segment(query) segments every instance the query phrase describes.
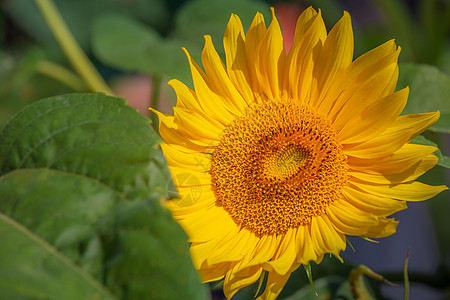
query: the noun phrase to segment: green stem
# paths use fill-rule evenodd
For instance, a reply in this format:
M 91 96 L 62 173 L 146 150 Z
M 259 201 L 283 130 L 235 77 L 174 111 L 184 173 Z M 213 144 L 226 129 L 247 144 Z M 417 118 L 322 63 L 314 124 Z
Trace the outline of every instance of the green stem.
M 87 87 L 83 80 L 73 72 L 55 63 L 48 61 L 40 61 L 37 66 L 37 71 L 42 74 L 61 82 L 76 91 L 81 92 L 86 91 Z
M 42 15 L 57 41 L 74 68 L 80 75 L 83 79 L 88 87 L 93 91 L 103 92 L 110 95 L 114 94 L 87 57 L 71 33 L 54 4 L 52 0 L 35 0 L 36 3 Z
M 152 92 L 150 102 L 150 107 L 154 108 L 154 109 L 158 110 L 158 108 L 160 97 L 162 79 L 161 76 L 157 75 L 153 75 L 152 78 Z M 151 116 L 152 124 L 153 127 L 156 131 L 158 128 L 158 118 L 156 114 L 152 114 Z
M 406 258 L 405 261 L 403 274 L 404 280 L 404 296 L 403 300 L 409 300 L 409 291 L 410 287 L 409 283 L 408 272 L 407 268 L 408 264 L 409 256 L 410 258 L 411 247 L 410 247 Z

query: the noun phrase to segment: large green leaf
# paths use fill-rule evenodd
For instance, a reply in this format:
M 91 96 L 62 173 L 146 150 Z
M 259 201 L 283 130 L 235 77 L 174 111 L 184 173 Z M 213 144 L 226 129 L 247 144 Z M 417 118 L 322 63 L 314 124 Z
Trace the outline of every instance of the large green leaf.
M 20 111 L 0 132 L 0 212 L 23 227 L 35 237 L 29 243 L 36 243 L 33 248 L 47 242 L 59 252 L 56 258 L 71 262 L 54 271 L 52 264 L 47 271 L 33 264 L 27 269 L 19 262 L 42 261 L 42 253 L 34 251 L 22 251 L 23 245 L 16 240 L 14 236 L 2 235 L 2 244 L 8 244 L 6 253 L 1 252 L 0 265 L 0 299 L 25 299 L 34 298 L 57 299 L 95 299 L 75 292 L 89 289 L 89 283 L 69 279 L 71 275 L 77 269 L 103 284 L 120 298 L 131 299 L 176 299 L 186 297 L 192 299 L 204 299 L 206 293 L 190 260 L 186 236 L 159 201 L 167 186 L 168 174 L 157 145 L 159 139 L 149 125 L 148 120 L 126 105 L 124 100 L 99 94 L 73 94 L 46 99 L 35 103 Z M 65 290 L 71 295 L 66 297 L 59 289 Z
M 65 249 L 94 237 L 99 232 L 104 231 L 112 225 L 107 223 L 108 218 L 114 211 L 115 204 L 123 198 L 118 192 L 95 179 L 67 172 L 44 169 L 27 169 L 17 170 L 0 177 L 0 192 L 2 196 L 0 200 L 0 211 L 19 222 L 50 243 L 60 249 Z
M 183 81 L 189 78 L 189 70 L 187 60 L 181 48 L 181 44 L 173 40 L 168 40 L 164 39 L 153 29 L 134 19 L 121 15 L 116 14 L 102 16 L 96 20 L 93 32 L 93 50 L 95 55 L 105 64 L 122 70 L 131 71 L 137 71 L 152 74 L 163 75 L 167 74 L 171 77 L 175 77 Z
M 118 232 L 119 251 L 109 263 L 107 278 L 108 286 L 115 287 L 114 291 L 122 295 L 124 299 L 206 299 L 206 286 L 200 286 L 198 276 L 187 271 L 192 270 L 192 264 L 189 259 L 189 253 L 186 243 L 181 242 L 186 240 L 186 234 L 178 227 L 171 226 L 173 221 L 168 212 L 150 202 L 134 202 L 125 204 L 118 210 L 116 219 Z
M 110 299 L 114 298 L 103 291 L 104 289 L 89 275 L 82 272 L 79 267 L 74 265 L 74 261 L 86 267 L 86 271 L 101 279 L 101 271 L 92 269 L 93 263 L 84 264 L 86 251 L 72 251 L 91 239 L 107 226 L 103 220 L 111 211 L 120 197 L 115 191 L 95 180 L 65 172 L 43 169 L 25 169 L 11 172 L 0 177 L 0 210 L 3 214 L 3 230 L 7 231 L 9 226 L 15 228 L 8 234 L 1 232 L 2 242 L 0 249 L 0 290 L 9 293 L 20 291 L 22 295 L 39 298 L 44 296 L 53 299 L 94 299 L 95 294 L 103 295 L 101 299 Z M 72 261 L 49 245 L 55 245 L 61 252 L 70 252 Z M 96 259 L 101 261 L 102 257 L 97 250 Z
M 410 95 L 406 106 L 403 113 L 414 113 L 429 112 L 439 110 L 441 114 L 440 120 L 429 129 L 433 131 L 446 133 L 450 133 L 450 76 L 442 72 L 437 68 L 433 66 L 422 64 L 405 63 L 400 65 L 400 71 L 398 83 L 398 87 L 402 88 L 408 85 L 410 88 Z
M 0 131 L 0 174 L 4 174 L 13 170 L 23 168 L 39 168 L 46 167 L 90 177 L 110 186 L 121 192 L 136 192 L 136 189 L 151 189 L 150 177 L 152 172 L 158 170 L 152 166 L 152 157 L 156 155 L 154 150 L 159 140 L 158 136 L 148 127 L 148 120 L 140 115 L 133 109 L 125 105 L 125 100 L 106 96 L 102 94 L 77 94 L 53 97 L 33 104 L 23 110 Z

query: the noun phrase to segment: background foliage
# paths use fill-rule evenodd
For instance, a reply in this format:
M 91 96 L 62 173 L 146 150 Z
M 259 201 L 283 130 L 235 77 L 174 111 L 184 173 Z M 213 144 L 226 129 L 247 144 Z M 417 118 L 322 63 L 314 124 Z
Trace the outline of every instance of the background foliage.
M 185 235 L 161 204 L 171 186 L 169 175 L 158 145 L 160 140 L 147 113 L 142 116 L 123 99 L 93 92 L 76 72 L 50 31 L 33 0 L 6 0 L 1 3 L 0 26 L 0 186 L 0 299 L 202 299 L 222 297 L 220 283 L 214 286 L 202 285 L 190 259 Z M 222 38 L 230 13 L 238 14 L 247 29 L 256 11 L 262 12 L 266 20 L 270 20 L 269 6 L 275 6 L 285 34 L 302 9 L 310 5 L 322 10 L 328 29 L 340 18 L 344 9 L 349 10 L 353 18 L 357 56 L 394 37 L 402 48 L 398 89 L 409 84 L 411 91 L 405 113 L 441 110 L 441 120 L 413 142 L 439 145 L 439 165 L 421 179 L 434 184 L 449 184 L 449 168 L 450 130 L 450 5 L 446 0 L 395 1 L 389 0 L 357 1 L 350 5 L 350 1 L 316 0 L 312 1 L 206 0 L 133 0 L 129 1 L 111 0 L 90 1 L 53 0 L 83 50 L 112 87 L 115 94 L 124 96 L 135 107 L 154 107 L 170 113 L 175 101 L 174 94 L 164 85 L 168 79 L 177 78 L 189 85 L 191 80 L 187 61 L 180 47 L 186 47 L 198 62 L 204 41 L 203 35 L 210 34 L 219 53 L 223 57 Z M 448 297 L 450 285 L 450 232 L 447 223 L 450 207 L 448 192 L 433 199 L 425 208 L 429 210 L 440 253 L 440 261 L 427 275 L 418 270 L 410 274 L 411 285 L 421 282 L 433 288 L 437 297 Z M 342 264 L 333 258 L 326 258 L 322 264 L 312 266 L 316 289 L 321 298 L 353 299 L 348 280 L 349 272 L 355 267 L 349 260 Z M 280 298 L 285 299 L 317 299 L 302 269 L 293 274 Z M 388 297 L 377 280 L 366 280 L 366 289 L 376 298 Z M 257 291 L 257 284 L 237 293 L 235 299 L 252 299 Z M 386 275 L 392 281 L 403 282 L 403 268 Z M 124 91 L 123 80 L 130 86 L 134 94 Z M 136 85 L 137 75 L 145 81 Z

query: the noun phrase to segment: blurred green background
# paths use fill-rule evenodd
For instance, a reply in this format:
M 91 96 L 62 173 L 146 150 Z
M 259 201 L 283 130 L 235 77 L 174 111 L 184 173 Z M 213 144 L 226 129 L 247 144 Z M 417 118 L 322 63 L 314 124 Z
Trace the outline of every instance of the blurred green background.
M 77 0 L 53 0 L 79 44 L 118 96 L 124 98 L 144 116 L 151 119 L 147 109 L 150 105 L 169 114 L 176 102 L 175 95 L 166 82 L 174 77 L 192 86 L 188 64 L 181 47 L 186 47 L 198 63 L 204 40 L 202 35 L 211 34 L 216 50 L 223 56 L 222 38 L 230 13 L 238 14 L 247 29 L 256 11 L 263 12 L 267 24 L 271 18 L 269 8 L 274 6 L 285 37 L 286 47 L 290 47 L 296 20 L 302 10 L 309 6 L 321 9 L 328 29 L 334 25 L 346 9 L 351 13 L 355 36 L 355 58 L 394 37 L 401 48 L 399 88 L 411 85 L 411 94 L 405 113 L 441 110 L 442 118 L 433 128 L 425 133 L 425 137 L 438 145 L 444 155 L 450 156 L 450 2 L 446 0 L 361 0 L 261 1 L 253 0 Z M 374 244 L 358 239 L 350 239 L 357 252 L 345 251 L 344 256 L 346 263 L 342 264 L 335 259 L 328 259 L 319 266 L 313 266 L 314 277 L 318 279 L 316 286 L 324 300 L 326 295 L 351 297 L 343 283 L 352 265 L 362 263 L 396 281 L 401 281 L 403 264 L 408 248 L 413 246 L 410 261 L 411 299 L 450 299 L 450 227 L 448 221 L 450 210 L 450 197 L 447 191 L 424 203 L 413 203 L 408 210 L 397 215 L 401 222 L 397 234 Z M 33 0 L 4 0 L 0 4 L 0 128 L 22 108 L 40 99 L 73 92 L 91 92 L 75 72 L 48 28 Z M 314 299 L 303 269 L 294 273 L 280 298 L 291 299 Z M 450 174 L 448 169 L 438 166 L 421 178 L 426 183 L 450 185 Z M 403 293 L 403 289 L 382 287 L 383 297 L 398 299 Z M 237 294 L 235 299 L 252 299 L 257 287 L 253 286 Z M 166 173 L 158 186 L 165 190 L 170 184 Z M 213 299 L 222 299 L 220 285 L 212 291 Z M 372 282 L 375 292 L 380 291 L 378 283 Z

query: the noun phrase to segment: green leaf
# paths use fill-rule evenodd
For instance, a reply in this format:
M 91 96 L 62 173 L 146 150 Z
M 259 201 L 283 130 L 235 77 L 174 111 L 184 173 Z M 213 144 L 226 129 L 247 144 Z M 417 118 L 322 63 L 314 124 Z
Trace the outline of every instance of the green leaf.
M 14 171 L 0 177 L 1 210 L 14 219 L 29 228 L 38 236 L 58 248 L 67 257 L 101 280 L 105 271 L 107 285 L 112 291 L 126 299 L 180 299 L 185 296 L 191 299 L 205 299 L 206 291 L 200 284 L 198 276 L 191 263 L 185 234 L 174 222 L 169 213 L 154 201 L 127 201 L 115 190 L 93 179 L 60 171 L 44 169 L 27 169 Z M 48 286 L 55 285 L 59 278 L 48 278 L 49 282 L 42 284 L 27 281 L 25 274 L 19 274 L 14 283 L 7 282 L 2 290 L 12 292 L 26 289 L 28 297 L 40 292 L 49 297 L 54 297 L 46 290 Z M 100 239 L 114 239 L 114 246 L 104 247 L 98 244 Z M 2 241 L 13 247 L 23 247 L 14 240 L 8 240 L 6 236 Z M 102 264 L 103 257 L 106 260 L 104 270 L 95 269 L 95 265 Z M 71 272 L 62 268 L 58 272 L 65 278 L 64 272 Z M 5 268 L 0 260 L 0 270 Z M 23 257 L 24 262 L 33 258 Z M 8 253 L 17 253 L 19 249 Z M 69 299 L 86 299 L 82 297 Z M 67 299 L 55 297 L 51 299 Z M 4 282 L 0 280 L 0 287 Z
M 111 226 L 108 215 L 113 214 L 115 203 L 124 198 L 118 192 L 95 179 L 67 172 L 42 168 L 44 169 L 24 169 L 14 171 L 0 177 L 0 211 L 32 230 L 36 234 L 58 248 L 64 250 L 96 236 L 98 232 L 105 231 L 107 226 Z
M 27 299 L 22 296 L 24 295 L 37 299 L 65 299 L 69 300 L 88 299 L 117 299 L 93 278 L 70 261 L 49 244 L 6 215 L 0 213 L 0 235 L 2 239 L 2 245 L 0 249 L 0 299 Z
M 365 283 L 364 275 L 384 283 L 393 286 L 397 286 L 386 279 L 381 275 L 376 273 L 366 266 L 364 265 L 359 265 L 350 272 L 348 280 L 353 294 L 356 299 L 368 299 L 366 300 L 375 299 L 379 298 L 375 296 L 375 291 L 372 290 L 370 286 Z
M 448 157 L 442 154 L 441 149 L 440 151 L 437 144 L 427 139 L 423 136 L 419 135 L 411 141 L 411 143 L 423 145 L 427 145 L 437 147 L 439 149 L 433 153 L 435 155 L 439 158 L 437 165 L 447 168 L 450 168 L 450 157 Z
M 163 209 L 151 202 L 136 202 L 125 204 L 117 211 L 117 220 L 119 251 L 108 264 L 107 284 L 116 287 L 114 291 L 125 299 L 207 299 L 206 286 L 199 285 L 199 277 L 192 269 L 192 264 L 189 258 L 189 252 L 186 242 L 186 234 L 177 226 L 171 226 L 173 221 L 168 211 Z M 122 287 L 127 282 L 126 289 Z
M 8 252 L 0 252 L 0 276 L 5 269 L 5 275 L 0 278 L 0 299 L 95 299 L 73 292 L 84 289 L 80 282 L 70 280 L 73 265 L 106 286 L 120 298 L 129 299 L 206 299 L 206 292 L 190 259 L 186 235 L 158 200 L 165 192 L 168 180 L 168 173 L 157 144 L 159 139 L 150 126 L 148 120 L 126 105 L 124 100 L 99 94 L 75 94 L 55 97 L 36 102 L 19 112 L 0 132 L 0 211 L 25 228 L 38 239 L 54 247 L 62 259 L 71 263 L 55 271 L 55 276 L 43 275 L 38 264 L 35 271 L 26 269 L 13 273 L 25 267 L 19 263 L 33 261 L 29 268 L 33 268 L 45 258 L 39 251 L 23 252 L 23 245 L 12 236 L 2 235 L 2 245 L 7 244 Z M 65 285 L 70 283 L 66 293 L 72 293 L 73 298 L 61 296 L 54 288 L 66 289 Z M 8 280 L 10 272 L 14 282 Z
M 147 190 L 152 189 L 150 179 L 153 171 L 159 171 L 154 167 L 153 158 L 159 138 L 148 126 L 148 120 L 138 114 L 136 110 L 125 105 L 125 100 L 106 96 L 102 94 L 75 94 L 54 97 L 37 102 L 25 108 L 0 131 L 0 175 L 21 168 L 49 168 L 74 173 L 95 179 L 121 192 L 136 193 L 138 189 Z M 164 193 L 160 189 L 159 194 Z
M 105 64 L 126 71 L 137 71 L 151 74 L 166 75 L 177 78 L 183 81 L 189 78 L 189 69 L 186 57 L 181 49 L 181 44 L 178 42 L 164 39 L 153 29 L 133 19 L 123 15 L 111 14 L 98 18 L 94 24 L 93 35 L 93 50 L 95 55 Z
M 450 77 L 433 66 L 422 64 L 405 63 L 400 65 L 400 72 L 397 87 L 402 88 L 408 85 L 410 88 L 410 93 L 408 102 L 403 112 L 406 114 L 428 112 L 440 110 L 441 115 L 439 121 L 429 128 L 433 131 L 446 133 L 450 133 Z

